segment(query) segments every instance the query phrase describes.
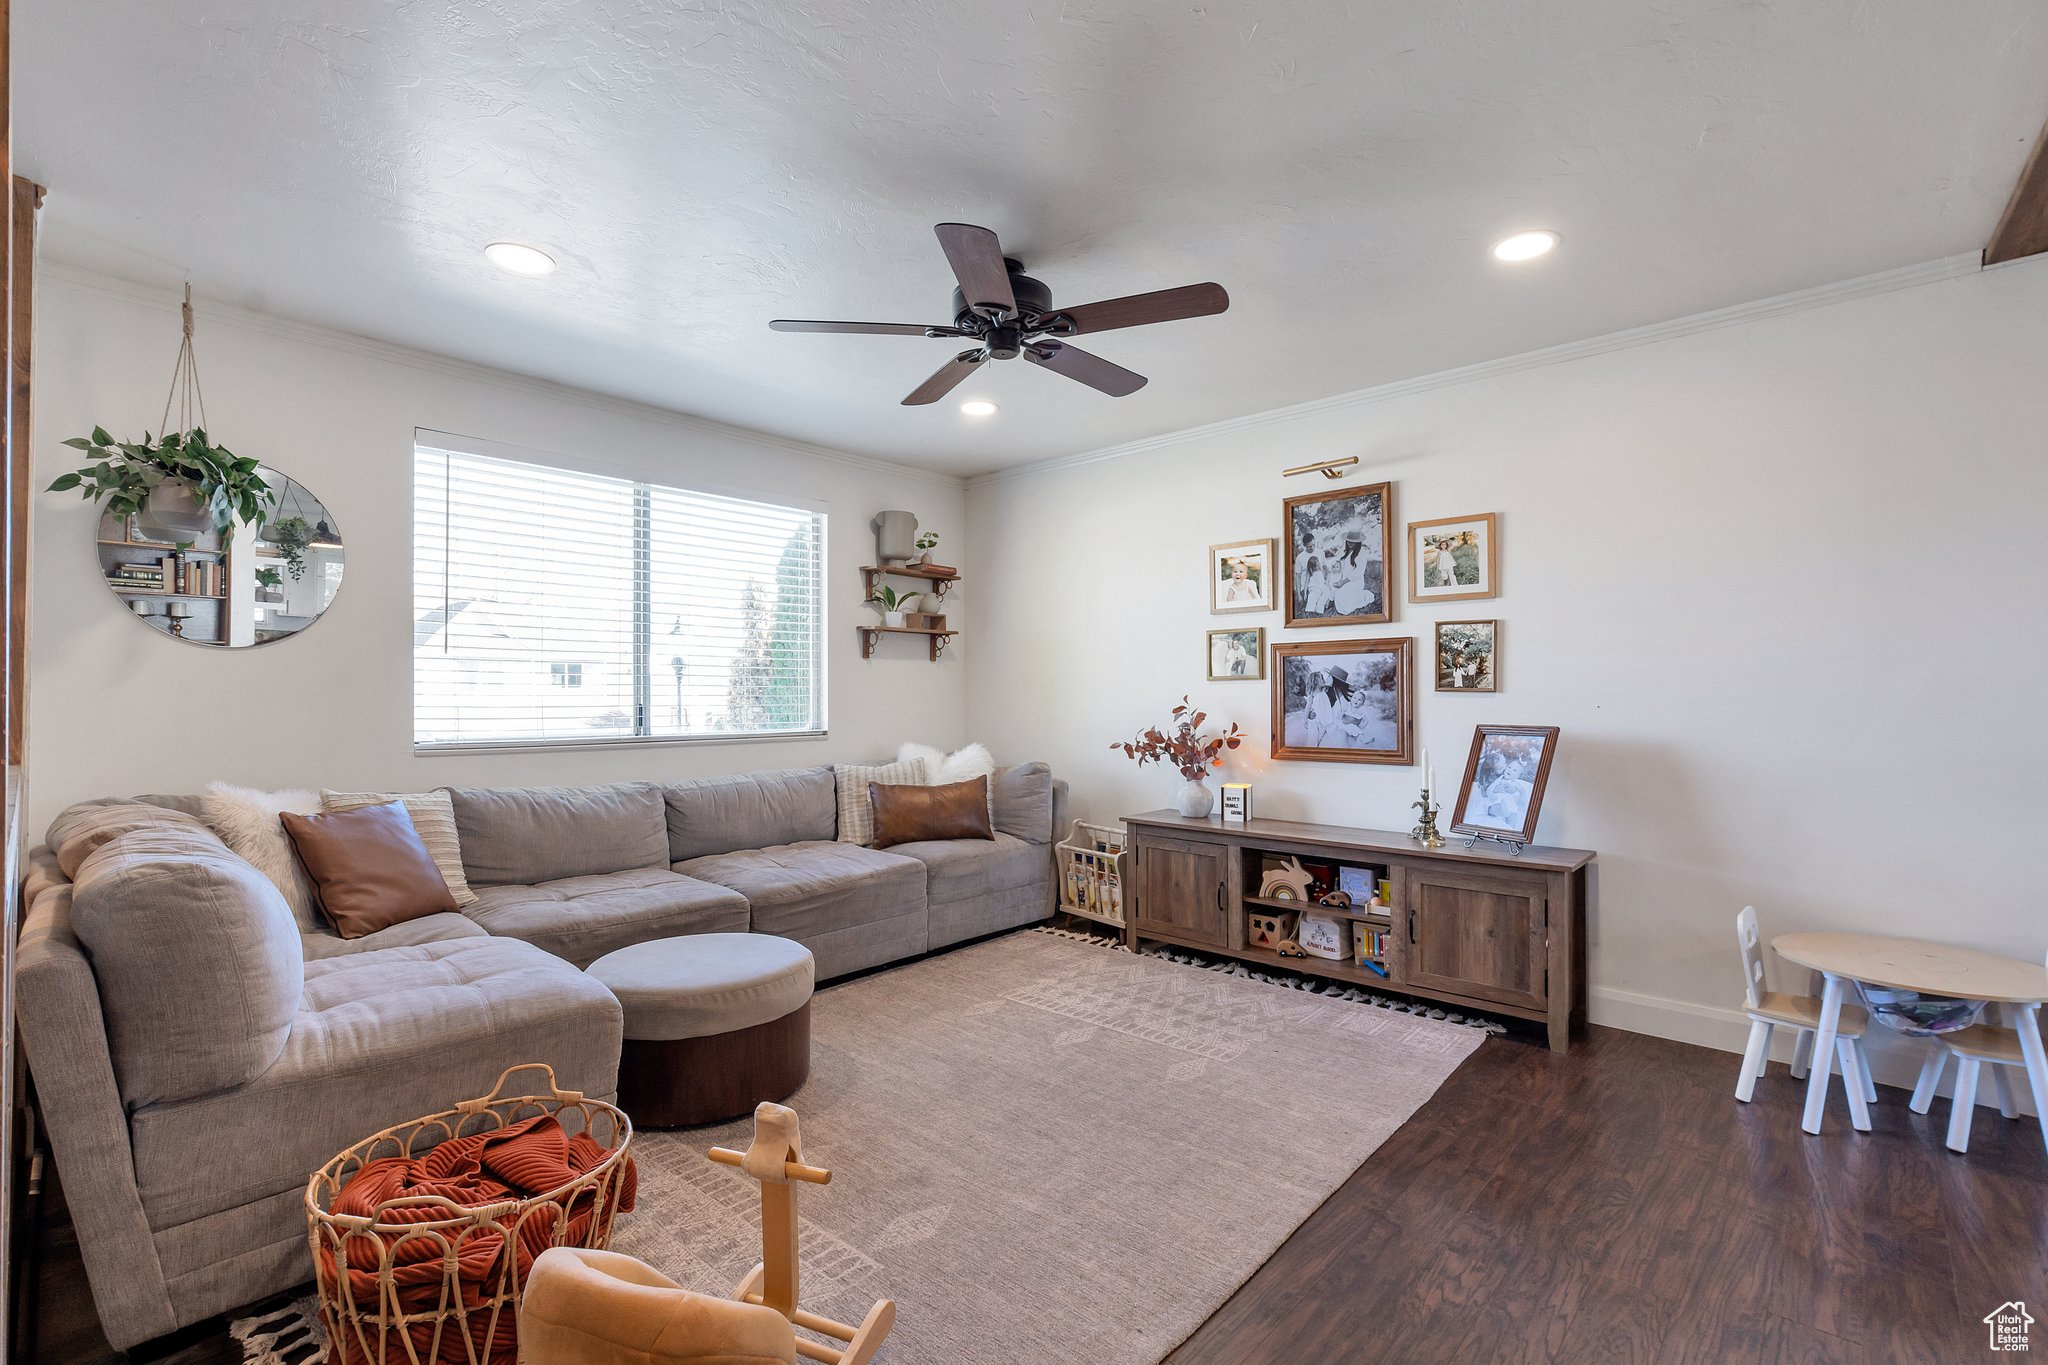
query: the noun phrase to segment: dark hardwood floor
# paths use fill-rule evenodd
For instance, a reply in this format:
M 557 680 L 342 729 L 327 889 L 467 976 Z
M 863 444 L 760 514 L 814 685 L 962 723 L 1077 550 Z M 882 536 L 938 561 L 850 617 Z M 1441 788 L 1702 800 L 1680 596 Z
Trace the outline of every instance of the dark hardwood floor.
M 1837 1090 L 1824 1137 L 1799 1132 L 1800 1088 L 1775 1066 L 1748 1107 L 1733 1100 L 1736 1056 L 1594 1027 L 1563 1057 L 1523 1039 L 1491 1039 L 1171 1359 L 1172 1365 L 1489 1362 L 1955 1362 L 1993 1359 L 1980 1318 L 2012 1298 L 2034 1305 L 2048 1342 L 2048 1164 L 2036 1126 L 1980 1110 L 1969 1156 L 1942 1147 L 1946 1100 L 1926 1119 L 1909 1114 L 1904 1092 L 1882 1089 L 1871 1135 L 1853 1134 Z M 38 1365 L 82 1365 L 119 1359 L 99 1335 L 67 1226 L 55 1217 L 44 1235 Z M 155 1358 L 186 1365 L 238 1361 L 236 1346 L 217 1328 L 199 1330 Z

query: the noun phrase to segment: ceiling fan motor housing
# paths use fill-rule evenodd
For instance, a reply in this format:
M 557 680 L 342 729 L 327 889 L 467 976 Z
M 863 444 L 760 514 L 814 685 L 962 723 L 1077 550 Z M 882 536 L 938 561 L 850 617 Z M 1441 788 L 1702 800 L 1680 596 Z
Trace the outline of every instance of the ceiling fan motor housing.
M 1051 312 L 1051 290 L 1043 282 L 1025 275 L 1023 264 L 1014 258 L 1004 257 L 1008 280 L 1022 318 L 1028 321 Z M 986 320 L 975 312 L 961 290 L 957 287 L 951 292 L 955 325 L 971 331 L 979 331 Z M 1013 348 L 1008 355 L 997 354 L 997 358 L 1009 358 L 1017 353 Z

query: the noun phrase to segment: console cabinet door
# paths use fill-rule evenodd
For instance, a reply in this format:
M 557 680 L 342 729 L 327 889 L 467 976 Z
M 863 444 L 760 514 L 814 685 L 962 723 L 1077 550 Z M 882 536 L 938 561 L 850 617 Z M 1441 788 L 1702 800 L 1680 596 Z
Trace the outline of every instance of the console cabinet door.
M 1220 844 L 1147 837 L 1139 846 L 1137 917 L 1138 932 L 1157 931 L 1188 941 L 1227 947 L 1226 847 Z
M 1430 867 L 1405 868 L 1396 901 L 1408 924 L 1403 959 L 1405 981 L 1417 987 L 1436 989 L 1473 999 L 1543 1009 L 1547 1004 L 1547 909 L 1544 883 L 1536 879 Z

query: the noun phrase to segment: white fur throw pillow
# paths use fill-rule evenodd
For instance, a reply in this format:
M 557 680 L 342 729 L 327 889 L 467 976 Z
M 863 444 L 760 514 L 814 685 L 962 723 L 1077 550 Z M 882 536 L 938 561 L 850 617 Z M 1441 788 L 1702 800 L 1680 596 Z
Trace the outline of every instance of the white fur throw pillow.
M 992 777 L 998 767 L 989 752 L 981 743 L 972 743 L 949 755 L 935 747 L 916 743 L 906 743 L 898 750 L 898 763 L 909 762 L 918 763 L 923 773 L 922 785 L 948 785 L 971 780 L 976 777 Z
M 201 795 L 201 809 L 206 822 L 230 850 L 251 864 L 279 889 L 304 933 L 328 933 L 314 886 L 301 867 L 279 816 L 284 811 L 310 816 L 324 811 L 320 793 L 308 790 L 264 791 L 215 781 Z

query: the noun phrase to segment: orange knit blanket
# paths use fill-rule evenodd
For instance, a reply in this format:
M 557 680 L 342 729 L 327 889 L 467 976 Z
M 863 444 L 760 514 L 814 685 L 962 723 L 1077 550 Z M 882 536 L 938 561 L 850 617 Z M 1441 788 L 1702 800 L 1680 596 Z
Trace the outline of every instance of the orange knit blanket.
M 508 1242 L 517 1284 L 522 1290 L 532 1262 L 548 1246 L 604 1246 L 612 1216 L 634 1206 L 638 1174 L 629 1158 L 619 1181 L 617 1207 L 602 1209 L 602 1240 L 590 1242 L 591 1220 L 599 1215 L 595 1190 L 583 1190 L 564 1207 L 543 1205 L 498 1217 L 495 1229 L 471 1230 L 456 1244 L 443 1232 L 351 1234 L 346 1242 L 347 1291 L 365 1321 L 361 1336 L 344 1327 L 329 1351 L 329 1365 L 396 1365 L 416 1359 L 458 1365 L 473 1361 L 512 1365 L 516 1358 L 516 1301 L 503 1305 L 493 1326 L 487 1298 L 503 1283 Z M 500 1130 L 451 1139 L 421 1157 L 388 1157 L 368 1163 L 338 1192 L 332 1213 L 375 1217 L 381 1225 L 427 1224 L 451 1217 L 448 1208 L 437 1203 L 388 1208 L 390 1201 L 433 1195 L 468 1209 L 543 1194 L 596 1167 L 609 1152 L 586 1134 L 567 1135 L 552 1115 L 541 1115 Z M 431 1316 L 403 1327 L 413 1351 L 397 1340 L 384 1341 L 375 1324 L 379 1308 L 378 1262 L 387 1249 L 399 1311 Z M 333 1248 L 322 1243 L 323 1279 L 332 1284 L 335 1273 Z M 457 1293 L 468 1321 L 437 1311 L 454 1307 Z M 446 1264 L 453 1259 L 458 1286 L 447 1287 Z

